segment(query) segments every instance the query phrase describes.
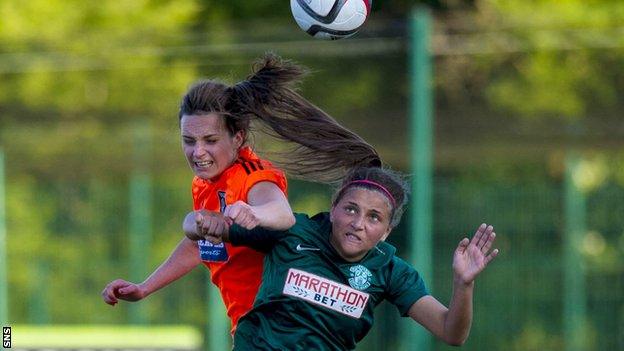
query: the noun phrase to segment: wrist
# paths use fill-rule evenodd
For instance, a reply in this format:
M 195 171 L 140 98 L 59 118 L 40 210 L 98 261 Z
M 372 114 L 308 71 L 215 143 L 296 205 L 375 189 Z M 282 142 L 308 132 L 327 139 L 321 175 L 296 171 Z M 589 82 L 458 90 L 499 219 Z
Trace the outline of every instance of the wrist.
M 455 277 L 454 275 L 453 283 L 455 288 L 466 289 L 470 289 L 474 287 L 474 280 L 467 281 L 456 275 Z
M 142 299 L 148 296 L 151 292 L 146 283 L 147 282 L 144 282 L 137 285 L 138 291 L 139 289 L 141 299 Z

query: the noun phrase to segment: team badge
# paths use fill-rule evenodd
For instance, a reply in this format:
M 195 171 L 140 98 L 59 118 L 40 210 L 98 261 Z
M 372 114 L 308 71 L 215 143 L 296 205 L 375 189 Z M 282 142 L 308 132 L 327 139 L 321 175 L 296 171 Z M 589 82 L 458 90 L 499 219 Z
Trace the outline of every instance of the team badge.
M 349 268 L 350 274 L 348 281 L 350 286 L 361 291 L 367 289 L 371 285 L 370 283 L 372 276 L 371 272 L 367 268 L 362 265 L 356 265 Z

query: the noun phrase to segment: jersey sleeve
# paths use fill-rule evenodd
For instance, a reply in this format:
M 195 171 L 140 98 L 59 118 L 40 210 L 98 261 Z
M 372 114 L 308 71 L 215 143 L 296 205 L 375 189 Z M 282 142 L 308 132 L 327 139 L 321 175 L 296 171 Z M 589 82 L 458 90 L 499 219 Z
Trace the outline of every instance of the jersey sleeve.
M 279 170 L 272 167 L 263 167 L 261 170 L 259 167 L 254 170 L 251 166 L 259 164 L 257 163 L 252 163 L 248 162 L 243 164 L 243 167 L 247 167 L 244 171 L 251 170 L 250 171 L 246 178 L 243 191 L 242 198 L 247 200 L 250 189 L 256 184 L 260 182 L 267 181 L 276 184 L 286 195 L 287 191 L 287 183 L 286 178 L 283 172 Z
M 422 278 L 414 268 L 406 262 L 398 257 L 394 257 L 391 266 L 386 294 L 389 302 L 395 305 L 402 316 L 407 316 L 409 310 L 412 305 L 423 296 L 430 295 Z
M 229 241 L 234 246 L 246 246 L 265 253 L 269 252 L 278 241 L 286 235 L 287 231 L 275 231 L 269 230 L 259 227 L 249 230 L 242 227 L 234 223 L 229 230 Z

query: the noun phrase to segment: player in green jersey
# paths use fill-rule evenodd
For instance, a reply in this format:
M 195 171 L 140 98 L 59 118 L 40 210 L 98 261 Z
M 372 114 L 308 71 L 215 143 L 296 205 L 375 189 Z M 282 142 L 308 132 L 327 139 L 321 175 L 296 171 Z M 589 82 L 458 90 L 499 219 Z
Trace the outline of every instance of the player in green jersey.
M 482 224 L 471 239 L 465 238 L 460 241 L 453 257 L 453 294 L 448 308 L 429 294 L 422 279 L 415 269 L 395 255 L 395 248 L 384 241 L 399 222 L 407 201 L 407 185 L 399 174 L 384 168 L 376 151 L 357 135 L 336 123 L 333 119 L 292 90 L 276 98 L 268 91 L 264 99 L 274 99 L 284 106 L 275 109 L 254 111 L 280 127 L 279 136 L 300 145 L 291 159 L 299 161 L 299 175 L 317 175 L 308 179 L 336 180 L 333 176 L 347 173 L 333 199 L 330 212 L 312 216 L 296 215 L 296 224 L 288 230 L 276 232 L 257 227 L 250 231 L 236 225 L 212 233 L 200 226 L 203 221 L 201 212 L 185 218 L 185 228 L 197 224 L 198 230 L 185 232 L 191 240 L 206 239 L 216 243 L 224 240 L 236 245 L 245 245 L 267 253 L 264 260 L 263 280 L 252 310 L 240 319 L 234 341 L 234 350 L 338 350 L 353 349 L 373 325 L 373 310 L 384 298 L 395 305 L 402 316 L 408 316 L 425 327 L 437 337 L 452 345 L 462 345 L 468 336 L 472 320 L 472 303 L 475 278 L 499 252 L 491 247 L 496 236 L 491 225 Z M 295 74 L 297 66 L 276 62 L 272 75 Z M 293 119 L 288 109 L 305 110 L 306 119 Z M 292 162 L 289 169 L 297 171 L 297 164 Z
M 235 245 L 246 245 L 266 252 L 262 284 L 252 310 L 243 317 L 239 323 L 234 342 L 234 350 L 343 350 L 355 348 L 356 343 L 366 335 L 373 323 L 373 310 L 384 298 L 395 305 L 401 315 L 410 317 L 449 344 L 460 345 L 467 339 L 471 323 L 474 279 L 497 254 L 497 250 L 490 251 L 495 235 L 491 226 L 481 225 L 471 240 L 463 239 L 456 249 L 453 260 L 454 278 L 453 298 L 448 309 L 428 293 L 422 279 L 414 268 L 394 255 L 395 248 L 384 241 L 400 215 L 399 204 L 405 201 L 404 194 L 393 194 L 391 181 L 397 180 L 386 177 L 388 172 L 380 168 L 358 168 L 347 177 L 329 213 L 321 213 L 311 218 L 306 215 L 296 215 L 296 224 L 286 232 L 273 232 L 259 228 L 249 231 L 234 225 L 223 238 Z

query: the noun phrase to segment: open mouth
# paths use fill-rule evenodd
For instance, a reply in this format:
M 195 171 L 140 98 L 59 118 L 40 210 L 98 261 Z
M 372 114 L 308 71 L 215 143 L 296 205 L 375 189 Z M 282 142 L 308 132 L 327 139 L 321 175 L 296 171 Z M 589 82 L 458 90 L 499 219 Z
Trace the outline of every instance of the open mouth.
M 195 161 L 194 163 L 197 168 L 207 168 L 211 166 L 215 162 L 211 161 Z
M 362 241 L 361 238 L 354 234 L 349 232 L 348 231 L 345 235 L 348 241 L 354 242 L 358 242 L 358 243 Z

